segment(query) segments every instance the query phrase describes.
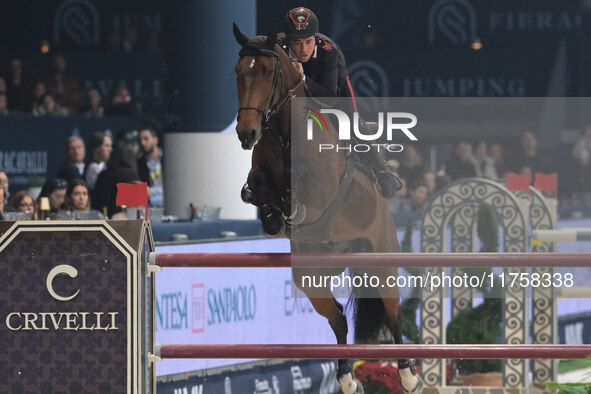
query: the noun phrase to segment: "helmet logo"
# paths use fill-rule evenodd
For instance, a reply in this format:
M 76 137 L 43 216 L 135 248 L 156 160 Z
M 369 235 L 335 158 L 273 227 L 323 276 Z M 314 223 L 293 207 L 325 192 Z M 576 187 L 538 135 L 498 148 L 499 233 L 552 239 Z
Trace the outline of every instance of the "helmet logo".
M 302 11 L 304 10 L 298 9 L 300 10 L 295 10 L 289 15 L 294 25 L 295 29 L 299 31 L 304 30 L 307 28 L 310 20 L 310 12 Z M 302 12 L 306 12 L 303 15 Z

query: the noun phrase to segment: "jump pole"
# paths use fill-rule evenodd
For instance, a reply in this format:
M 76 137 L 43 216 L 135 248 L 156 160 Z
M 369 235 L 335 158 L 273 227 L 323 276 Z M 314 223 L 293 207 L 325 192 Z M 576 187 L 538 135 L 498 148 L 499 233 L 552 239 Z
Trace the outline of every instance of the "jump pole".
M 156 344 L 154 348 L 154 356 L 163 359 L 195 358 L 220 359 L 399 359 L 403 358 L 428 359 L 583 359 L 591 356 L 591 345 L 509 345 L 505 344 L 483 345 L 368 345 L 362 344 L 340 345 L 308 345 L 278 344 L 274 345 L 232 344 L 219 345 L 187 344 Z
M 591 267 L 591 254 L 587 253 L 395 253 L 305 254 L 275 253 L 149 253 L 149 265 L 160 267 L 271 267 L 315 268 L 330 267 L 445 267 Z
M 564 228 L 566 229 L 550 230 L 532 230 L 532 239 L 534 239 L 543 242 L 572 242 L 591 241 L 591 229 L 587 228 Z

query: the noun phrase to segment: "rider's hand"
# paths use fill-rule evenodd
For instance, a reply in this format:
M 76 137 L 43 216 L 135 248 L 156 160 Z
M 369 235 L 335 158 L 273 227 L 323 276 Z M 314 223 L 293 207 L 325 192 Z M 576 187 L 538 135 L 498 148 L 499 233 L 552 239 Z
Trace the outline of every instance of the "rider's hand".
M 300 74 L 300 75 L 303 79 L 304 75 L 304 71 L 303 68 L 302 63 L 297 60 L 292 60 L 292 63 L 296 69 Z

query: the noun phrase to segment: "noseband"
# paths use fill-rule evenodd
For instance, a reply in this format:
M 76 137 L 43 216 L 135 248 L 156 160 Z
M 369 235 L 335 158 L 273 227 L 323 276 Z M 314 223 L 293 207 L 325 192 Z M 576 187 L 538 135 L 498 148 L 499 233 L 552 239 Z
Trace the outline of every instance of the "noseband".
M 265 109 L 258 107 L 241 107 L 237 110 L 239 115 L 242 110 L 255 110 L 263 115 L 263 119 L 262 124 L 264 129 L 268 124 L 270 118 L 276 114 L 284 104 L 296 95 L 296 90 L 304 83 L 303 78 L 291 89 L 287 93 L 283 98 L 274 103 L 276 96 L 278 96 L 283 89 L 283 75 L 281 70 L 279 57 L 277 57 L 277 61 L 274 70 L 274 74 L 271 92 Z M 277 89 L 278 80 L 280 84 L 279 93 Z

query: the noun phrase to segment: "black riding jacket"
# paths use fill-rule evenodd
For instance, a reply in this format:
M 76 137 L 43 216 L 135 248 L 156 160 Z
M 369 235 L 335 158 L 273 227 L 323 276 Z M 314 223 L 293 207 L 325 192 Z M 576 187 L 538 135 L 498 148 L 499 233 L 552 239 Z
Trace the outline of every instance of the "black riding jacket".
M 316 36 L 316 43 L 315 52 L 308 62 L 302 63 L 307 85 L 312 97 L 348 97 L 352 96 L 349 86 L 345 58 L 340 48 L 329 37 L 319 33 Z M 278 33 L 278 43 L 286 52 L 289 56 L 289 45 L 288 40 L 284 33 Z

